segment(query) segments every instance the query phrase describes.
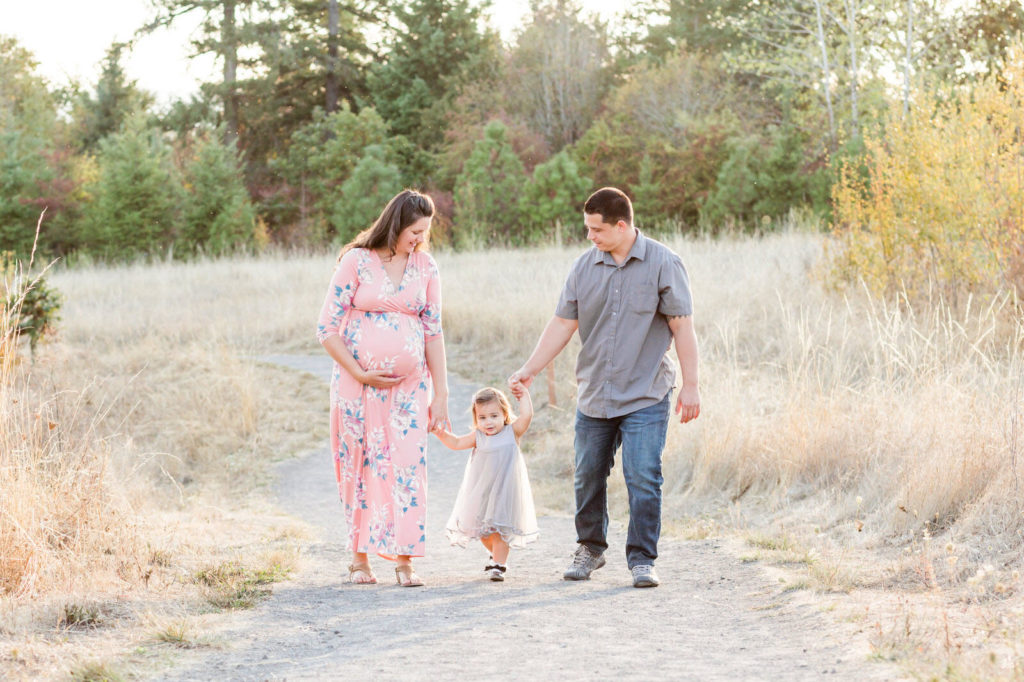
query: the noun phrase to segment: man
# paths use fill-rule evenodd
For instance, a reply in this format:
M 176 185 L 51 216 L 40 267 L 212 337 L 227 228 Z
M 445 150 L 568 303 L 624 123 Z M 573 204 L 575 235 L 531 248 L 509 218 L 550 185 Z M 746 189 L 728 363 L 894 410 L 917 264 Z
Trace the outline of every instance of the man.
M 526 385 L 559 354 L 578 329 L 582 345 L 577 359 L 578 407 L 575 426 L 575 487 L 577 546 L 572 563 L 563 576 L 567 580 L 584 580 L 606 563 L 603 554 L 607 547 L 607 482 L 618 446 L 622 445 L 622 466 L 628 493 L 630 512 L 626 551 L 634 587 L 656 587 L 660 582 L 654 568 L 661 523 L 661 459 L 669 418 L 669 402 L 676 375 L 666 354 L 673 341 L 683 377 L 675 409 L 683 424 L 698 417 L 700 410 L 697 343 L 692 322 L 692 303 L 687 274 L 679 257 L 666 246 L 645 236 L 634 227 L 631 200 L 617 188 L 602 188 L 590 196 L 584 205 L 584 222 L 593 247 L 575 261 L 566 280 L 556 310 L 526 363 L 509 378 L 510 385 L 520 382 Z

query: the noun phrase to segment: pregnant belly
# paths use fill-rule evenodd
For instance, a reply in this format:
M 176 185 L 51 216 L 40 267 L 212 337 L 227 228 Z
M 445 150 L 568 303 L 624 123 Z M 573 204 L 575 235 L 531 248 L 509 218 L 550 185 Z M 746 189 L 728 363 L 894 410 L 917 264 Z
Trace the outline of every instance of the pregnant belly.
M 407 376 L 421 371 L 424 366 L 424 342 L 422 325 L 417 317 L 398 313 L 357 313 L 349 320 L 345 335 L 346 343 L 361 367 L 368 370 L 385 370 L 396 376 Z

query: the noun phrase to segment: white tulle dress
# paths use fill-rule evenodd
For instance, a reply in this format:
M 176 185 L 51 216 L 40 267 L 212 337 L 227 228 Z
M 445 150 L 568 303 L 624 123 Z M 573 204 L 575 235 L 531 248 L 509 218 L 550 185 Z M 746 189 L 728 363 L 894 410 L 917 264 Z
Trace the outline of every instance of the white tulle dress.
M 537 539 L 539 533 L 531 489 L 524 459 L 519 449 L 512 426 L 507 425 L 493 437 L 476 430 L 476 444 L 467 465 L 452 513 L 446 525 L 446 532 L 452 544 L 465 547 L 469 540 L 484 537 L 497 531 L 511 547 L 520 547 Z

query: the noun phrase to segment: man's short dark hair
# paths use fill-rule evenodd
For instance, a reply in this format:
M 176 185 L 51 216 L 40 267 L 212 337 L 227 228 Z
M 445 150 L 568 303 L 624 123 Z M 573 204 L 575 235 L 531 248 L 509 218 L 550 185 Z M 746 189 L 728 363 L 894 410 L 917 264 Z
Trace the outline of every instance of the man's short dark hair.
M 584 206 L 584 214 L 600 214 L 603 222 L 609 224 L 615 224 L 621 220 L 632 226 L 633 218 L 633 209 L 629 198 L 623 191 L 612 187 L 605 187 L 594 192 L 587 200 Z

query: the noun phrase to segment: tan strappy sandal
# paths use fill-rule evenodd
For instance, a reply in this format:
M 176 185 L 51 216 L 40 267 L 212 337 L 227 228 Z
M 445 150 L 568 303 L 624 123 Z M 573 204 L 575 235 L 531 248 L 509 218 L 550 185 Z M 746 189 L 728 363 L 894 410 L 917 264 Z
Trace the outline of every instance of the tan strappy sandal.
M 404 564 L 395 567 L 396 579 L 399 586 L 406 587 L 414 587 L 423 586 L 424 583 L 415 572 L 411 564 Z M 403 582 L 403 575 L 405 579 Z
M 361 585 L 369 585 L 377 583 L 377 578 L 373 573 L 369 563 L 353 563 L 348 566 L 348 582 L 352 584 Z M 367 577 L 367 580 L 358 580 L 356 576 L 360 573 Z

